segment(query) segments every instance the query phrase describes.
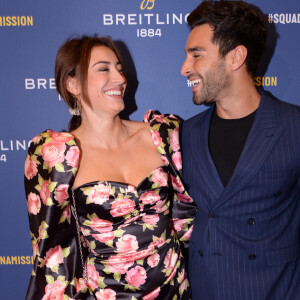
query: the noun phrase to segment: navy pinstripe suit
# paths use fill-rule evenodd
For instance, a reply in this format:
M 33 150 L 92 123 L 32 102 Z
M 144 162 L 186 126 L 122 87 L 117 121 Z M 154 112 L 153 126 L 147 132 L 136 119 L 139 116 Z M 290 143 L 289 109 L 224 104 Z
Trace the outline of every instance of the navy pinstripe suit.
M 213 107 L 186 121 L 183 126 L 182 136 L 183 156 L 183 176 L 189 192 L 198 206 L 193 232 L 190 244 L 189 273 L 192 289 L 192 299 L 227 299 L 258 300 L 262 299 L 277 300 L 289 300 L 300 299 L 300 133 L 300 107 L 282 102 L 262 93 L 261 101 L 242 153 L 231 179 L 225 189 L 222 183 L 209 152 L 208 144 L 209 124 Z

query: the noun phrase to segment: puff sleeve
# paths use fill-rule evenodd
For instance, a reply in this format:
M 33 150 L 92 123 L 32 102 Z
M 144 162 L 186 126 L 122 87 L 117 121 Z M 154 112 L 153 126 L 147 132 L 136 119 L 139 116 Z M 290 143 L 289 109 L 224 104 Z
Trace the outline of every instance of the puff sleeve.
M 79 299 L 81 291 L 78 286 L 82 276 L 82 265 L 78 248 L 77 232 L 74 219 L 71 215 L 71 211 L 70 207 L 71 201 L 70 193 L 73 183 L 77 167 L 79 155 L 79 150 L 72 135 L 64 132 L 59 133 L 48 130 L 35 137 L 28 151 L 25 163 L 25 189 L 29 219 L 31 240 L 33 249 L 34 263 L 31 277 L 26 299 L 30 300 L 41 299 Z
M 174 191 L 173 200 L 171 211 L 171 227 L 177 234 L 180 241 L 185 242 L 189 241 L 193 228 L 194 217 L 197 209 L 196 205 L 185 189 L 182 179 L 182 166 L 181 149 L 179 141 L 179 135 L 180 119 L 174 115 L 166 114 L 163 115 L 156 111 L 149 110 L 144 117 L 144 121 L 150 123 L 152 138 L 153 141 L 166 164 L 169 164 L 171 168 L 170 180 Z

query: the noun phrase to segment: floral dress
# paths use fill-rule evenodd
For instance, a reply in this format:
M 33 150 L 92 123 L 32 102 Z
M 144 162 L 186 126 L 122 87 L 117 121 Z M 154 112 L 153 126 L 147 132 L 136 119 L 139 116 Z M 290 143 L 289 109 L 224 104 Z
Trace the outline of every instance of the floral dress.
M 196 206 L 185 190 L 181 180 L 181 155 L 179 143 L 179 120 L 172 115 L 161 115 L 150 110 L 145 114 L 144 121 L 149 122 L 153 141 L 162 159 L 162 165 L 156 168 L 136 186 L 114 181 L 97 181 L 87 183 L 73 189 L 72 187 L 76 173 L 80 154 L 77 142 L 71 134 L 63 132 L 46 131 L 34 138 L 25 161 L 25 186 L 34 259 L 34 265 L 26 299 L 63 299 L 131 299 L 190 299 L 190 290 L 186 270 L 186 263 L 182 252 L 191 234 Z

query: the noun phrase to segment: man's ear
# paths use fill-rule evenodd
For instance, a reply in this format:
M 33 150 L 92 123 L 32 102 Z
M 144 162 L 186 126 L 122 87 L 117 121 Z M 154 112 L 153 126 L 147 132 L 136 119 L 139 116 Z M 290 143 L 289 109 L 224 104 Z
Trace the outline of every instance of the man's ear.
M 237 70 L 242 67 L 245 63 L 247 55 L 247 49 L 245 46 L 241 45 L 239 45 L 228 53 L 228 58 L 229 68 L 233 71 Z
M 80 84 L 77 78 L 75 77 L 68 76 L 66 80 L 66 88 L 72 95 L 76 96 L 80 95 L 81 91 Z

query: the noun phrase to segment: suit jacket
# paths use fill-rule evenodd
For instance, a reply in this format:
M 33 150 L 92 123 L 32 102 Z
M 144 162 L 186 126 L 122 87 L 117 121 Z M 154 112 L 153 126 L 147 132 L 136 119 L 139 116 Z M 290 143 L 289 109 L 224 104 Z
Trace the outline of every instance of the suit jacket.
M 230 180 L 225 189 L 214 165 L 208 146 L 209 125 L 213 107 L 184 122 L 182 134 L 183 158 L 183 176 L 188 191 L 198 206 L 194 227 L 190 243 L 189 274 L 192 288 L 192 299 L 229 299 L 257 300 L 262 299 L 279 300 L 300 299 L 300 140 L 300 107 L 274 99 L 262 92 L 261 101 L 238 163 Z

